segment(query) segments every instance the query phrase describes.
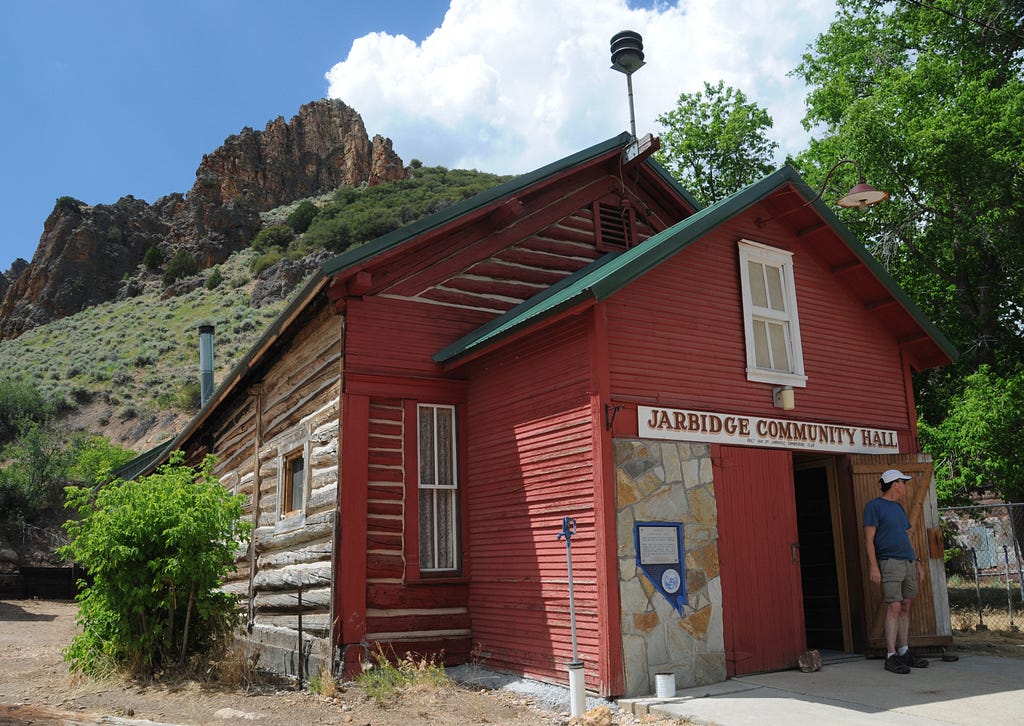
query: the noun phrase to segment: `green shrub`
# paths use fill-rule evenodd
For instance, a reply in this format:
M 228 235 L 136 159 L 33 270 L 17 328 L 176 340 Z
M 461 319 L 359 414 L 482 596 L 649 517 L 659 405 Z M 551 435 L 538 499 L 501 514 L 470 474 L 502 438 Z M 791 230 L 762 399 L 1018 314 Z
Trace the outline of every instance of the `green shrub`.
M 307 199 L 302 201 L 286 218 L 287 225 L 297 234 L 301 234 L 306 231 L 317 214 L 318 210 L 315 204 L 311 201 Z
M 234 564 L 234 554 L 248 539 L 251 524 L 241 519 L 243 497 L 230 495 L 214 476 L 215 459 L 207 457 L 198 469 L 184 465 L 182 452 L 174 452 L 169 463 L 137 481 L 118 480 L 101 488 L 77 487 L 68 489 L 67 506 L 77 511 L 78 517 L 64 525 L 72 541 L 60 550 L 63 557 L 82 566 L 93 579 L 78 596 L 81 632 L 63 652 L 71 670 L 93 675 L 115 670 L 139 676 L 182 667 L 193 658 L 202 663 L 233 630 L 237 621 L 236 598 L 218 589 Z
M 259 251 L 267 251 L 275 248 L 280 249 L 286 249 L 294 238 L 295 234 L 291 227 L 283 225 L 275 225 L 261 230 L 256 236 L 252 243 L 252 247 Z
M 252 259 L 250 265 L 250 269 L 254 277 L 257 276 L 284 257 L 282 252 L 268 252 Z
M 224 279 L 222 274 L 219 268 L 214 268 L 206 280 L 205 286 L 207 290 L 214 290 L 222 284 Z
M 115 225 L 111 225 L 108 229 L 106 235 L 107 240 L 113 243 L 121 243 L 123 240 L 123 234 L 120 228 Z
M 196 275 L 199 271 L 200 267 L 196 260 L 190 253 L 185 250 L 178 250 L 168 263 L 163 276 L 163 283 L 165 287 L 169 286 L 178 280 Z
M 56 200 L 54 210 L 61 209 L 69 211 L 80 212 L 85 203 L 71 196 L 61 196 Z
M 143 264 L 151 271 L 160 268 L 164 263 L 166 258 L 165 255 L 161 249 L 155 245 L 148 248 L 143 257 Z

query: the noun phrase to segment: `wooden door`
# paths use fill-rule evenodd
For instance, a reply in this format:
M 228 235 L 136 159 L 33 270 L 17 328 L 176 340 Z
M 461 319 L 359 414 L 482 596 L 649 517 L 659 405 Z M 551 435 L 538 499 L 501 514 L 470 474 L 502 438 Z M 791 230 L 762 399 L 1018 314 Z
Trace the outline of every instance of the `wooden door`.
M 883 470 L 897 468 L 913 478 L 901 503 L 907 512 L 911 527 L 909 532 L 912 545 L 919 558 L 925 561 L 926 579 L 921 583 L 911 611 L 910 628 L 910 643 L 917 646 L 948 645 L 952 642 L 943 557 L 943 548 L 930 458 L 922 454 L 897 455 L 853 455 L 851 460 L 854 495 L 858 526 L 861 534 L 861 565 L 869 651 L 885 649 L 884 630 L 885 607 L 881 597 L 880 587 L 871 583 L 863 534 L 863 511 L 866 503 L 880 494 L 879 480 Z
M 719 554 L 722 585 L 724 635 L 728 676 L 793 668 L 806 648 L 792 458 L 790 451 L 722 446 L 715 458 L 715 491 L 718 509 Z

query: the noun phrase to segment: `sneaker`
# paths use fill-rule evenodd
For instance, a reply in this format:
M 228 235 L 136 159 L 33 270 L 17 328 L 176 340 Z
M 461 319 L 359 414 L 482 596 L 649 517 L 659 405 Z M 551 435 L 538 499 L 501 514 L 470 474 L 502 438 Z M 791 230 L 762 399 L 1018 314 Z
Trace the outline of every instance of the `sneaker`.
M 902 657 L 898 655 L 887 656 L 884 665 L 885 670 L 895 673 L 902 674 L 906 674 L 910 673 L 910 667 L 904 662 Z
M 922 668 L 928 667 L 929 663 L 926 659 L 914 656 L 909 649 L 906 653 L 901 656 L 897 655 L 907 667 Z

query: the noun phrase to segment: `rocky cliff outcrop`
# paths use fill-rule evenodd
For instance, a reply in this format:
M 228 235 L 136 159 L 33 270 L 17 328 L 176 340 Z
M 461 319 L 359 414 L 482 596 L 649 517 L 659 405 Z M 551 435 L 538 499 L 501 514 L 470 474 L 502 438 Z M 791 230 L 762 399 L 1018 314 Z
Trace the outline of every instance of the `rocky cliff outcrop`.
M 47 219 L 33 261 L 7 284 L 0 307 L 0 338 L 13 338 L 24 331 L 116 297 L 123 279 L 137 269 L 150 246 L 159 248 L 169 260 L 178 250 L 187 249 L 204 268 L 223 262 L 232 253 L 248 246 L 260 227 L 260 212 L 343 186 L 373 185 L 406 177 L 402 161 L 394 152 L 390 140 L 377 135 L 370 141 L 359 114 L 339 100 L 324 100 L 305 104 L 289 122 L 280 117 L 268 123 L 263 132 L 245 128 L 239 134 L 228 137 L 220 148 L 204 156 L 197 170 L 195 183 L 187 195 L 172 193 L 151 205 L 128 195 L 112 205 L 87 205 L 64 196 Z

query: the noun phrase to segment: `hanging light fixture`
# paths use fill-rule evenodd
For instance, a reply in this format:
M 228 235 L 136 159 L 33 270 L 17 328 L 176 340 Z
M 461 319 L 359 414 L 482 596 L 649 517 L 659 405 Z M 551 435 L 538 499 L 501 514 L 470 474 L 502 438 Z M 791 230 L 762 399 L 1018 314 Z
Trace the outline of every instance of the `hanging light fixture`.
M 836 200 L 836 204 L 844 208 L 864 209 L 884 201 L 890 197 L 889 192 L 877 189 L 866 182 L 864 174 L 858 163 L 851 159 L 842 159 L 834 164 L 828 171 L 820 190 L 813 198 L 799 207 L 765 219 L 757 218 L 754 222 L 761 228 L 768 222 L 809 206 L 822 197 L 832 175 L 838 167 L 844 164 L 851 164 L 857 169 L 859 182 L 844 195 Z

